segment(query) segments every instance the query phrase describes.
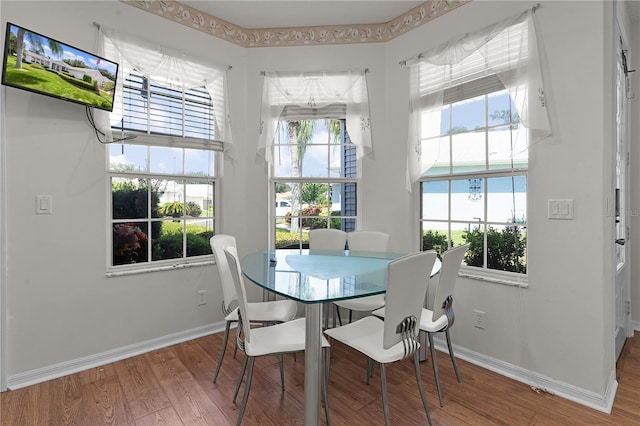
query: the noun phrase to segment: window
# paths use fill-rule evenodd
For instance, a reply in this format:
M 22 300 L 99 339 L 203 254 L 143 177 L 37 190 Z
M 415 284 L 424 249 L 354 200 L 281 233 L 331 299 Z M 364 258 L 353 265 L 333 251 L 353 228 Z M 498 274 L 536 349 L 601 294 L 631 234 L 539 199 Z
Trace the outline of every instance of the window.
M 324 228 L 342 229 L 348 232 L 355 229 L 357 216 L 357 170 L 356 147 L 350 140 L 345 128 L 346 123 L 344 119 L 297 120 L 289 118 L 278 123 L 273 146 L 274 150 L 272 176 L 275 209 L 274 222 L 276 248 L 301 247 L 308 243 L 308 233 L 309 229 Z
M 215 229 L 215 192 L 217 180 L 215 144 L 209 143 L 214 137 L 213 101 L 204 87 L 186 90 L 170 88 L 150 82 L 135 70 L 126 79 L 123 90 L 123 109 L 122 120 L 112 127 L 125 133 L 141 134 L 130 145 L 109 144 L 109 169 L 111 200 L 111 266 L 120 268 L 125 265 L 140 264 L 185 263 L 190 258 L 211 255 L 209 240 Z
M 421 179 L 421 229 L 423 250 L 434 248 L 441 253 L 449 247 L 460 245 L 466 241 L 472 243 L 465 259 L 466 266 L 526 274 L 526 256 L 527 150 L 515 155 L 506 155 L 517 138 L 526 137 L 526 132 L 517 132 L 522 126 L 506 91 L 489 89 L 490 93 L 450 103 L 442 109 L 441 134 L 437 139 L 440 153 L 437 160 Z
M 275 248 L 304 247 L 308 242 L 308 230 L 318 228 L 342 229 L 348 233 L 356 228 L 357 208 L 358 161 L 372 151 L 371 124 L 366 76 L 367 70 L 359 72 L 354 71 L 334 72 L 264 72 L 260 130 L 257 153 L 269 164 L 272 197 L 270 201 L 271 223 L 270 230 L 275 242 Z M 285 201 L 289 204 L 282 208 L 281 201 Z
M 440 254 L 451 247 L 470 242 L 463 271 L 501 281 L 521 283 L 526 278 L 527 192 L 528 148 L 531 143 L 551 135 L 532 16 L 535 8 L 425 52 L 410 60 L 411 77 L 410 81 L 411 103 L 408 145 L 408 175 L 410 183 L 418 182 L 420 189 L 420 226 L 422 249 L 436 249 Z
M 108 232 L 109 274 L 136 272 L 213 261 L 209 240 L 216 230 L 217 193 L 219 193 L 218 164 L 221 151 L 232 146 L 226 77 L 231 67 L 193 56 L 183 50 L 178 50 L 114 30 L 99 26 L 105 56 L 120 64 L 113 112 L 108 115 L 108 120 L 97 118 L 99 130 L 108 139 L 112 134 L 116 142 L 109 145 L 108 177 L 109 199 Z

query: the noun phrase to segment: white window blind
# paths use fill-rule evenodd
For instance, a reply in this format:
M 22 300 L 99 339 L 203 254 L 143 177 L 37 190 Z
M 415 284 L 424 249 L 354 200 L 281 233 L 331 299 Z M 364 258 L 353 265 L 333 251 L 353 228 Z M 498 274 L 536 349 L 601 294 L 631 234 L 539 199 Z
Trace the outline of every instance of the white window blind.
M 101 127 L 113 127 L 137 135 L 137 139 L 126 142 L 134 144 L 146 144 L 151 140 L 144 135 L 153 136 L 153 144 L 163 145 L 196 146 L 201 149 L 213 149 L 218 150 L 230 148 L 233 141 L 231 132 L 228 93 L 226 82 L 229 66 L 194 57 L 188 53 L 107 28 L 100 27 L 103 55 L 120 64 L 113 112 L 109 116 L 110 125 Z
M 426 51 L 407 61 L 410 72 L 410 109 L 407 145 L 407 190 L 434 164 L 438 157 L 439 147 L 436 137 L 440 134 L 442 107 L 451 103 L 503 88 L 507 90 L 521 122 L 530 133 L 527 144 L 534 143 L 547 137 L 551 134 L 533 16 L 533 9 L 472 33 L 467 33 Z M 509 156 L 525 150 L 527 146 L 512 146 Z
M 214 110 L 216 103 L 211 98 L 208 91 L 203 87 L 198 87 L 191 89 L 179 89 L 167 88 L 149 81 L 137 71 L 132 71 L 123 83 L 122 110 L 122 120 L 111 127 L 119 130 L 124 134 L 134 133 L 137 137 L 126 143 L 142 145 L 175 146 L 203 149 L 209 149 L 219 151 L 223 150 L 223 143 L 215 139 L 215 121 Z

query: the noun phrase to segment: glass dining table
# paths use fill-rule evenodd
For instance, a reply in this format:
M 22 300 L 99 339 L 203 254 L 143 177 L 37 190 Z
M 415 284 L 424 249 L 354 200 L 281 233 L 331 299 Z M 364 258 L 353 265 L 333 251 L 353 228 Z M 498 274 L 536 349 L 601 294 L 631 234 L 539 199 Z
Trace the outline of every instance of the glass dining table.
M 322 308 L 324 303 L 385 293 L 387 265 L 394 259 L 401 257 L 403 253 L 379 252 L 357 252 L 325 250 L 293 249 L 281 249 L 252 252 L 241 260 L 241 268 L 247 279 L 269 292 L 304 304 L 306 321 L 304 390 L 305 394 L 305 425 L 319 425 L 320 401 L 320 389 L 322 370 L 321 338 L 322 334 Z M 439 271 L 441 263 L 437 261 L 431 276 Z

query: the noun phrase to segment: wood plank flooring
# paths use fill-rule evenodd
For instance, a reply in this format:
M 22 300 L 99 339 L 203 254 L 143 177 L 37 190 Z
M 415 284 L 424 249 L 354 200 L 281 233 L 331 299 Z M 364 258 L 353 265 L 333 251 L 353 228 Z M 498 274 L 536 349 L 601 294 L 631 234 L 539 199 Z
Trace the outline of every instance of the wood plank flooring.
M 0 394 L 0 425 L 5 426 L 58 425 L 235 425 L 238 405 L 231 402 L 242 356 L 233 359 L 230 341 L 217 384 L 211 382 L 221 342 L 221 334 L 216 334 L 32 386 Z M 619 385 L 612 413 L 608 415 L 546 393 L 537 393 L 528 386 L 460 360 L 459 367 L 464 383 L 458 384 L 446 353 L 439 355 L 440 373 L 445 401 L 444 407 L 439 407 L 430 360 L 421 363 L 421 372 L 434 425 L 640 425 L 640 331 L 623 348 L 617 371 Z M 257 359 L 251 391 L 243 425 L 302 425 L 304 421 L 304 353 L 285 356 L 285 391 L 281 392 L 277 357 L 265 357 Z M 365 358 L 336 342 L 332 358 L 329 392 L 332 425 L 383 425 L 379 371 L 378 367 L 370 385 L 365 384 Z M 391 421 L 393 425 L 427 424 L 416 387 L 412 361 L 407 360 L 387 367 Z

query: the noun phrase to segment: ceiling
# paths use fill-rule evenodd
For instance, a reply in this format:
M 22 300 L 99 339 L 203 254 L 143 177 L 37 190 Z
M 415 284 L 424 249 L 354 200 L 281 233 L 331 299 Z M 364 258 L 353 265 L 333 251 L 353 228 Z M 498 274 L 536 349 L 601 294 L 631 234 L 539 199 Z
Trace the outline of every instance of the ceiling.
M 220 1 L 193 0 L 179 2 L 181 3 L 246 29 L 298 27 L 305 26 L 322 26 L 385 23 L 390 21 L 424 2 L 425 1 L 379 0 L 308 0 L 286 1 L 252 1 L 248 0 Z

